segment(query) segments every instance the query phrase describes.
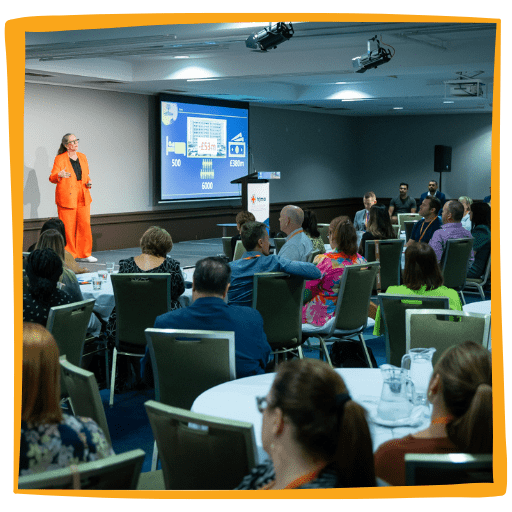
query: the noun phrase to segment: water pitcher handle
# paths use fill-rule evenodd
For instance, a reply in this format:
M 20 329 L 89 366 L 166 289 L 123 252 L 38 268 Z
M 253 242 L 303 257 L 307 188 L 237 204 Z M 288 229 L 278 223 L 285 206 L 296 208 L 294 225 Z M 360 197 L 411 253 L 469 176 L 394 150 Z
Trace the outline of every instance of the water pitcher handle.
M 415 396 L 416 396 L 414 383 L 413 382 L 410 378 L 407 378 L 406 383 L 407 395 L 407 399 L 413 404 L 415 404 L 416 400 Z
M 411 364 L 411 358 L 410 354 L 406 354 L 402 357 L 401 364 L 401 368 L 403 369 L 410 370 Z M 408 361 L 408 363 L 406 366 L 406 362 Z

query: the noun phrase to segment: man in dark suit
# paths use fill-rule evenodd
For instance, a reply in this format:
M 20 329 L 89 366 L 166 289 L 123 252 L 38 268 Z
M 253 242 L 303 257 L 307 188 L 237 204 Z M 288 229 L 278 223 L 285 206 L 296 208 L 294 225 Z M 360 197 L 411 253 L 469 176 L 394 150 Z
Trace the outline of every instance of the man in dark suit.
M 446 202 L 445 194 L 444 194 L 438 190 L 438 185 L 437 181 L 433 180 L 431 180 L 428 185 L 428 192 L 423 193 L 420 198 L 420 204 L 427 197 L 433 197 L 437 198 L 440 202 L 441 203 L 441 207 L 443 207 Z
M 225 299 L 230 285 L 231 269 L 220 257 L 208 257 L 197 262 L 193 277 L 192 294 L 193 303 L 188 307 L 168 312 L 156 318 L 154 327 L 162 329 L 178 329 L 228 331 L 233 331 L 235 335 L 235 352 L 236 374 L 237 378 L 266 373 L 265 370 L 271 350 L 263 328 L 263 319 L 257 310 L 246 307 L 226 304 Z M 141 369 L 142 379 L 149 385 L 154 385 L 151 363 L 148 347 L 141 363 Z

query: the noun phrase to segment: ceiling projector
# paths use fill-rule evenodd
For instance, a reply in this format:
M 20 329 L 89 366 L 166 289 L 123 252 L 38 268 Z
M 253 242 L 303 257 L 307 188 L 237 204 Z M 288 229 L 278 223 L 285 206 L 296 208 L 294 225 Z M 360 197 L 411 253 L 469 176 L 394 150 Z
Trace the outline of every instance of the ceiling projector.
M 294 31 L 291 21 L 288 26 L 283 22 L 278 22 L 273 29 L 270 24 L 269 27 L 262 30 L 249 36 L 246 41 L 246 47 L 263 51 L 278 47 L 276 46 L 288 40 L 294 35 Z
M 391 51 L 380 47 L 380 43 L 376 36 L 367 41 L 367 53 L 358 57 L 352 59 L 353 66 L 356 70 L 357 73 L 363 73 L 368 69 L 375 68 L 389 61 L 392 57 Z M 377 45 L 377 50 L 371 50 L 371 41 L 376 41 Z

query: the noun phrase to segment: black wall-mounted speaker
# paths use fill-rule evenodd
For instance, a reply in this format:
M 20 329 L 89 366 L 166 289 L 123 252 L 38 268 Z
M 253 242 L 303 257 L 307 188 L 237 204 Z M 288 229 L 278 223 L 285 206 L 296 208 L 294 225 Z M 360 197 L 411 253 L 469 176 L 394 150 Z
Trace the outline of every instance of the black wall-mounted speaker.
M 434 172 L 450 172 L 451 170 L 452 147 L 448 146 L 439 145 L 435 145 L 434 160 Z

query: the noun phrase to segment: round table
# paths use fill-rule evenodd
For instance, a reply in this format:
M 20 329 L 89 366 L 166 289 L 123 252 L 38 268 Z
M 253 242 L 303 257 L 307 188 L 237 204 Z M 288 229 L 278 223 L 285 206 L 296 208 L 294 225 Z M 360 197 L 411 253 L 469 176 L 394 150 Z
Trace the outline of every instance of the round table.
M 463 311 L 465 312 L 472 313 L 491 314 L 491 299 L 486 301 L 479 301 L 463 305 Z M 487 347 L 490 351 L 492 347 L 491 344 L 491 338 L 489 335 L 489 341 Z
M 193 412 L 229 419 L 248 422 L 253 424 L 259 459 L 259 464 L 268 458 L 262 446 L 261 437 L 261 430 L 262 416 L 256 408 L 256 396 L 267 396 L 276 373 L 269 373 L 260 375 L 230 381 L 214 387 L 201 394 L 193 403 L 191 410 Z M 336 370 L 342 377 L 352 398 L 368 410 L 375 410 L 379 402 L 383 380 L 379 369 L 353 368 L 340 368 Z M 424 407 L 424 413 L 421 424 L 415 427 L 408 426 L 394 427 L 388 427 L 377 424 L 370 420 L 369 424 L 374 451 L 384 442 L 394 438 L 399 438 L 426 428 L 430 421 L 430 410 Z

